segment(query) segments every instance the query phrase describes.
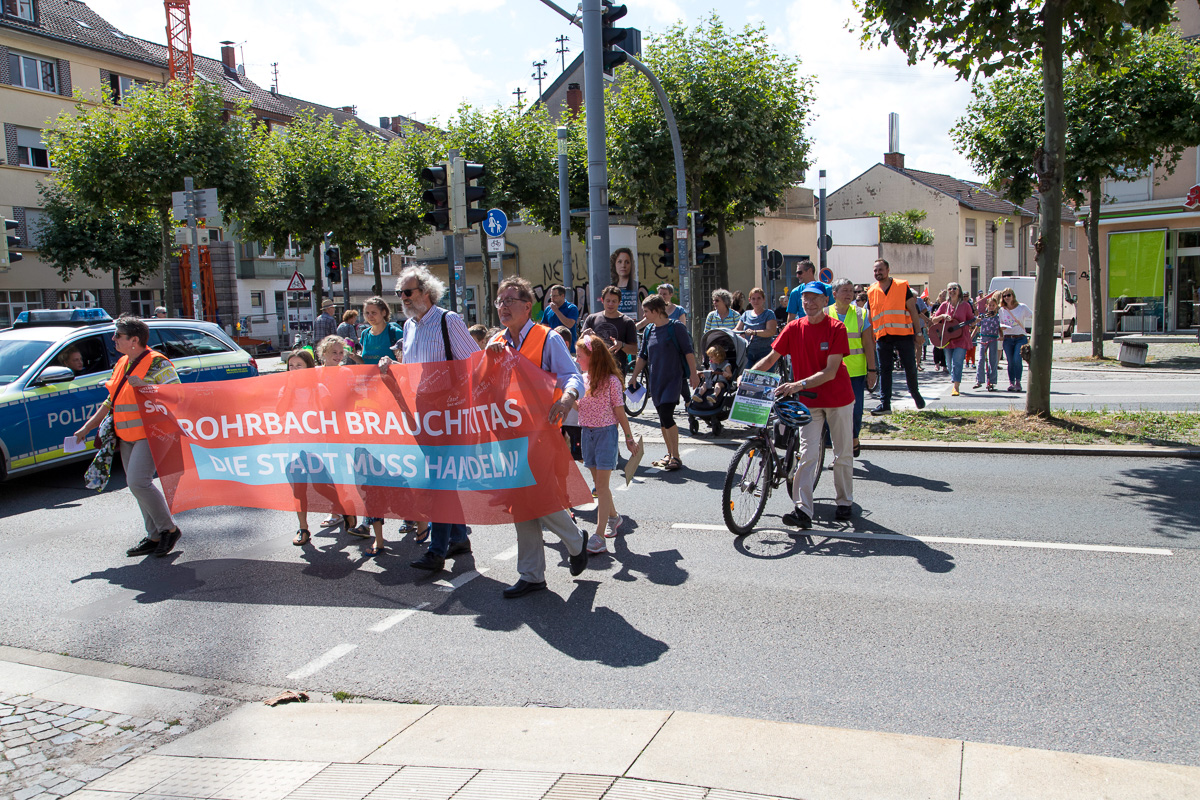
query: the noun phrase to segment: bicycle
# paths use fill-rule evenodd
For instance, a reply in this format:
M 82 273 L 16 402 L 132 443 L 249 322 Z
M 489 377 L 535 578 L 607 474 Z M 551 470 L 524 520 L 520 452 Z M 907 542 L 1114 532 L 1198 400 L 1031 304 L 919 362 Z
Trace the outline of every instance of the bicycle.
M 786 398 L 775 402 L 765 427 L 753 427 L 751 436 L 736 449 L 727 470 L 722 491 L 722 512 L 725 524 L 732 533 L 740 536 L 749 533 L 760 518 L 772 490 L 785 483 L 790 498 L 795 474 L 798 467 L 799 428 L 811 422 L 811 415 L 807 407 L 797 400 Z M 822 435 L 818 440 L 817 466 L 814 482 L 814 490 L 819 483 L 826 458 L 826 444 Z M 815 398 L 816 393 L 800 391 L 796 395 Z

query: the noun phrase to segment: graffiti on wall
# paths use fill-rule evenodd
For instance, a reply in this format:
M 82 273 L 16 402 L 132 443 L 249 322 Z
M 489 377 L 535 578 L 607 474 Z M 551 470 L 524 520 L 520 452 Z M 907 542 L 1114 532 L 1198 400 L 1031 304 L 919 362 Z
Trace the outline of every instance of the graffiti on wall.
M 660 283 L 669 282 L 678 287 L 678 270 L 657 263 L 657 259 L 649 253 L 641 253 L 639 257 L 639 302 L 655 290 Z M 534 311 L 535 317 L 540 318 L 543 296 L 550 286 L 562 283 L 562 259 L 542 262 L 541 273 L 541 282 L 533 285 L 536 302 Z M 589 301 L 590 295 L 588 282 L 573 281 L 574 303 L 579 307 L 581 317 L 600 309 L 598 300 L 594 303 Z M 572 276 L 587 276 L 587 268 L 578 257 L 572 256 Z

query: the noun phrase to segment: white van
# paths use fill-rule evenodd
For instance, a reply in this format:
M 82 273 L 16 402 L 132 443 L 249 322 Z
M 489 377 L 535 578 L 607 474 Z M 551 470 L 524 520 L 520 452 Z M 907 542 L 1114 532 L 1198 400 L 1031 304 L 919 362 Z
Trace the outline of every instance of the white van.
M 1069 337 L 1076 329 L 1076 312 L 1075 297 L 1065 280 L 1060 278 L 1057 282 L 1053 308 L 1054 320 L 1054 332 L 1056 336 Z M 1023 303 L 1033 311 L 1035 316 L 1038 312 L 1035 303 L 1036 276 L 1004 276 L 992 278 L 988 290 L 990 294 L 1005 289 L 1012 289 L 1019 303 Z

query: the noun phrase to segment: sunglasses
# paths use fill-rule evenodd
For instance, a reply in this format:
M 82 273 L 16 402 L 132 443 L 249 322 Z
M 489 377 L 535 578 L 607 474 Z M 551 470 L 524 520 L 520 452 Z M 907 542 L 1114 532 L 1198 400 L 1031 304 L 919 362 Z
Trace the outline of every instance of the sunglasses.
M 395 291 L 397 296 L 411 297 L 411 295 L 419 290 L 415 288 L 411 288 L 409 289 L 399 289 Z

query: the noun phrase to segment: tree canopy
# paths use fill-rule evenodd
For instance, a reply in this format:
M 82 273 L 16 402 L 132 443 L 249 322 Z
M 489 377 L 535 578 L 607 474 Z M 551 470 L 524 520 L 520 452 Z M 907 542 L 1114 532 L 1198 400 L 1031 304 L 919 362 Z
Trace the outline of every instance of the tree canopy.
M 643 59 L 662 83 L 678 125 L 684 159 L 689 207 L 707 212 L 717 228 L 721 252 L 718 263 L 718 285 L 728 284 L 725 230 L 746 224 L 765 209 L 775 207 L 786 189 L 799 180 L 807 165 L 811 146 L 805 126 L 813 99 L 814 78 L 801 74 L 799 59 L 783 55 L 770 44 L 763 25 L 747 26 L 739 32 L 729 31 L 715 13 L 692 29 L 680 23 L 649 39 Z M 612 202 L 637 215 L 641 225 L 654 229 L 677 222 L 673 151 L 665 119 L 651 83 L 629 66 L 620 67 L 617 87 L 605 97 Z
M 879 214 L 879 238 L 881 242 L 903 244 L 911 244 L 932 245 L 934 241 L 934 231 L 929 228 L 920 227 L 920 223 L 927 217 L 927 212 L 919 209 L 909 209 L 903 211 Z

